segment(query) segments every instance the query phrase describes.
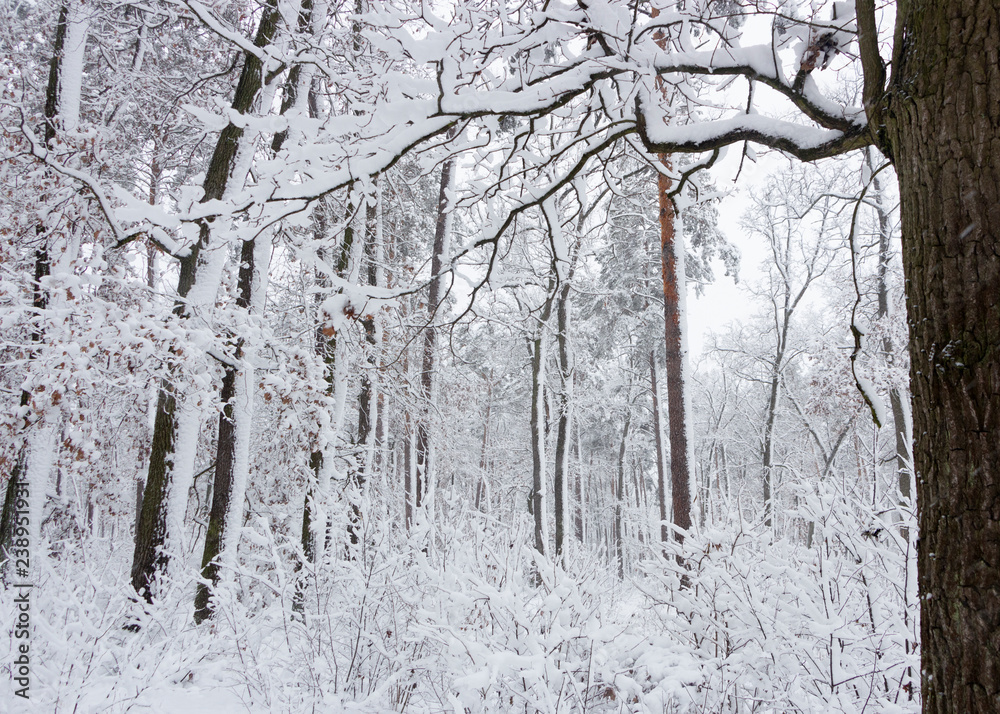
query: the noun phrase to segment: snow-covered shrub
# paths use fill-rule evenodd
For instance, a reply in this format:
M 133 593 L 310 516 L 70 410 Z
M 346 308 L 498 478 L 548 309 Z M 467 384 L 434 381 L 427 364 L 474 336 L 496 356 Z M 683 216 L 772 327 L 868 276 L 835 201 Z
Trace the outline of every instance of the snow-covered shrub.
M 790 540 L 772 540 L 768 532 L 739 528 L 708 530 L 669 547 L 671 557 L 650 565 L 641 586 L 656 606 L 646 617 L 650 625 L 670 634 L 689 657 L 691 677 L 678 690 L 678 681 L 665 682 L 662 655 L 653 647 L 635 661 L 649 693 L 666 688 L 679 710 L 696 712 L 807 711 L 918 711 L 919 703 L 913 697 L 919 674 L 913 556 L 896 528 L 889 526 L 855 503 L 849 505 L 831 484 L 821 484 L 817 493 L 808 498 L 798 514 L 815 524 L 812 546 Z
M 432 529 L 424 522 L 408 536 L 387 518 L 366 518 L 358 549 L 344 549 L 345 508 L 330 503 L 329 542 L 323 561 L 298 568 L 298 544 L 260 516 L 245 525 L 237 568 L 215 592 L 215 618 L 193 626 L 194 567 L 178 567 L 154 606 L 134 599 L 128 579 L 130 548 L 90 535 L 77 547 L 48 547 L 33 591 L 32 704 L 37 711 L 116 712 L 135 711 L 292 712 L 537 713 L 628 712 L 638 714 L 688 713 L 917 711 L 918 666 L 912 556 L 898 530 L 867 510 L 832 479 L 799 494 L 800 508 L 787 518 L 800 518 L 813 541 L 779 540 L 738 524 L 689 534 L 682 545 L 670 544 L 665 559 L 657 543 L 640 576 L 621 582 L 603 556 L 572 545 L 563 565 L 534 554 L 528 517 L 505 522 L 451 503 L 455 518 Z M 14 622 L 13 588 L 0 597 L 0 616 Z M 16 641 L 11 634 L 1 655 L 9 670 Z M 0 697 L 10 702 L 12 682 L 0 676 Z

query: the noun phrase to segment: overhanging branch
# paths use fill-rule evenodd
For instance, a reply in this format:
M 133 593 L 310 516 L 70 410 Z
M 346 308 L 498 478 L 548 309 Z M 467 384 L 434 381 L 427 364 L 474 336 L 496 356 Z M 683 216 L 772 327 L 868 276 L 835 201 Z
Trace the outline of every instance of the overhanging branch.
M 801 125 L 752 114 L 682 126 L 665 126 L 654 128 L 649 125 L 641 100 L 637 98 L 636 125 L 638 134 L 646 149 L 652 153 L 693 153 L 708 152 L 740 141 L 749 141 L 790 154 L 803 161 L 813 161 L 834 156 L 872 144 L 872 139 L 866 127 L 855 125 L 851 131 L 826 130 Z
M 784 96 L 809 119 L 826 128 L 849 132 L 857 129 L 859 125 L 858 118 L 850 115 L 846 107 L 838 107 L 842 113 L 836 113 L 832 107 L 824 107 L 806 95 L 804 88 L 788 84 L 780 75 L 769 45 L 755 48 L 748 48 L 743 52 L 749 56 L 745 60 L 735 57 L 723 58 L 714 52 L 706 58 L 706 62 L 691 61 L 693 53 L 663 54 L 656 63 L 654 69 L 658 74 L 677 73 L 704 76 L 742 76 L 752 81 L 760 82 Z M 759 50 L 760 62 L 753 63 L 749 61 L 752 50 Z M 764 72 L 761 66 L 766 63 L 771 65 L 770 73 Z

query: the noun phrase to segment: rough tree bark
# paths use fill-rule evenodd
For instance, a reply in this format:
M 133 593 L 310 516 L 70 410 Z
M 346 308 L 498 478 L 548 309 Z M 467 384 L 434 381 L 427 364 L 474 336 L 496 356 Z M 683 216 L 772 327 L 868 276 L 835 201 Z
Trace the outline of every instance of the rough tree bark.
M 677 240 L 676 227 L 679 217 L 670 193 L 672 182 L 661 170 L 657 175 L 658 214 L 660 229 L 660 248 L 664 303 L 665 331 L 665 373 L 667 392 L 668 437 L 670 461 L 672 506 L 674 525 L 683 532 L 691 528 L 690 474 L 688 461 L 687 420 L 685 405 L 684 365 L 685 357 L 683 346 L 681 303 L 685 284 L 683 257 L 684 245 Z M 672 167 L 671 156 L 660 153 L 658 159 L 668 173 Z M 657 31 L 656 42 L 664 50 L 668 44 L 668 36 L 662 31 Z M 657 77 L 657 86 L 666 99 L 667 86 Z M 659 16 L 661 10 L 655 4 L 650 15 L 654 18 Z M 683 533 L 675 532 L 676 541 L 683 542 Z
M 910 0 L 899 5 L 890 85 L 884 93 L 884 71 L 877 53 L 873 0 L 858 0 L 860 45 L 865 74 L 865 102 L 870 125 L 880 149 L 892 159 L 900 182 L 903 258 L 909 321 L 915 469 L 919 510 L 918 570 L 920 587 L 924 712 L 996 711 L 1000 704 L 1000 368 L 1000 61 L 1000 8 L 994 0 Z

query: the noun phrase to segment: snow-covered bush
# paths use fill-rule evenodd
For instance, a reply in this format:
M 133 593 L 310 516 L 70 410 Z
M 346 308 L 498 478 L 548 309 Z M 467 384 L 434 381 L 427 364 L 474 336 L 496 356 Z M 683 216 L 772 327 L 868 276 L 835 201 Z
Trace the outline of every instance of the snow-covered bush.
M 917 711 L 920 707 L 913 697 L 919 674 L 913 555 L 898 532 L 854 503 L 850 506 L 834 486 L 822 483 L 816 494 L 806 499 L 799 515 L 812 521 L 816 533 L 812 547 L 789 540 L 772 540 L 767 532 L 745 528 L 713 529 L 687 538 L 682 545 L 671 544 L 669 557 L 647 567 L 646 579 L 638 583 L 656 606 L 645 617 L 649 628 L 668 632 L 689 658 L 690 680 L 670 683 L 667 688 L 680 710 L 696 712 L 795 711 Z M 663 655 L 654 648 L 637 658 L 637 666 L 651 691 L 663 688 Z

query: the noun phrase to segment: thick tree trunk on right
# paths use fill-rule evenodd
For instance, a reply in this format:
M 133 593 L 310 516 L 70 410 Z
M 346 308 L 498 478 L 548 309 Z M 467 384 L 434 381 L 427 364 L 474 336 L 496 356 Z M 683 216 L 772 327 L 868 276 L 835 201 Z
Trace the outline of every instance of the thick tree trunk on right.
M 918 567 L 921 598 L 922 695 L 925 712 L 992 712 L 1000 710 L 1000 62 L 1000 8 L 994 0 L 912 0 L 900 6 L 893 79 L 883 119 L 888 134 L 885 148 L 893 158 L 900 184 L 904 269 L 911 338 L 910 346 L 915 470 L 919 513 Z

